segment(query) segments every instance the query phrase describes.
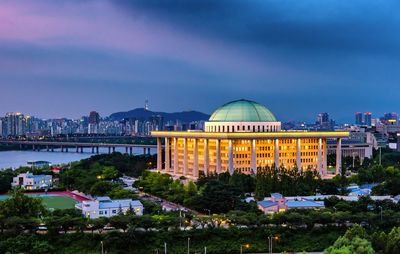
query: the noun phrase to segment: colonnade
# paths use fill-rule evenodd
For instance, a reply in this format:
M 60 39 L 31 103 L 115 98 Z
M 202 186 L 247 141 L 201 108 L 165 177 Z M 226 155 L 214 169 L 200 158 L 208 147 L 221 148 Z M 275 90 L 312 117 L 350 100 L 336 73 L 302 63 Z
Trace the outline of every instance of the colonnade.
M 172 171 L 174 175 L 178 175 L 178 141 L 176 137 L 173 138 L 165 137 L 165 158 L 163 163 L 162 156 L 162 142 L 161 137 L 157 137 L 157 169 L 160 171 L 170 172 Z M 194 177 L 198 177 L 199 173 L 198 154 L 198 146 L 200 139 L 194 139 L 193 144 L 193 167 L 189 170 L 188 165 L 188 138 L 181 138 L 184 140 L 183 145 L 183 175 L 187 176 L 192 169 L 191 175 Z M 327 145 L 323 146 L 323 138 L 319 138 L 318 141 L 317 164 L 317 169 L 321 176 L 326 175 L 327 173 Z M 209 175 L 209 156 L 209 139 L 205 138 L 201 140 L 204 142 L 203 165 L 202 169 L 205 175 Z M 228 139 L 228 172 L 233 175 L 234 169 L 234 150 L 233 143 L 234 139 Z M 256 139 L 251 139 L 251 158 L 250 167 L 255 175 L 257 172 L 257 164 Z M 216 149 L 216 162 L 215 171 L 218 175 L 222 171 L 221 158 L 221 139 L 215 139 Z M 341 160 L 342 156 L 341 143 L 342 139 L 337 137 L 336 166 L 335 174 L 339 174 L 341 170 Z M 296 165 L 299 171 L 302 171 L 301 148 L 301 138 L 298 138 L 296 142 Z M 279 140 L 277 137 L 274 141 L 274 162 L 276 167 L 279 168 L 280 164 L 279 157 Z M 175 147 L 171 155 L 171 146 Z M 171 156 L 173 156 L 173 165 L 171 165 Z

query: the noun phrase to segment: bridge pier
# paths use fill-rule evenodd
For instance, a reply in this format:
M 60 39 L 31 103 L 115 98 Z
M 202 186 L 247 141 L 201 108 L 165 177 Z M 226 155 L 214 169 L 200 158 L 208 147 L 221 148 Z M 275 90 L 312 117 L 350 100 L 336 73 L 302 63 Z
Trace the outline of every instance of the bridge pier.
M 80 152 L 79 151 L 79 147 L 77 145 L 76 147 L 76 153 Z
M 108 147 L 108 154 L 111 154 L 111 147 Z
M 143 155 L 146 155 L 146 148 L 143 148 Z
M 128 154 L 128 147 L 125 147 L 125 154 Z
M 64 152 L 64 148 L 65 147 L 61 146 L 61 152 Z
M 94 151 L 95 147 L 92 147 L 92 154 L 94 154 Z
M 52 145 L 51 150 L 51 152 L 54 152 L 54 147 Z
M 35 151 L 35 145 L 32 145 L 32 150 Z
M 68 152 L 68 147 L 65 147 L 65 152 Z
M 113 154 L 115 151 L 115 147 L 112 147 Z
M 150 148 L 147 148 L 147 154 L 150 155 L 151 153 L 150 152 Z
M 99 147 L 97 145 L 96 150 L 96 154 L 99 154 Z
M 132 150 L 133 150 L 131 146 L 129 149 L 129 154 L 132 155 L 133 154 Z
M 81 146 L 80 149 L 80 153 L 83 153 L 83 146 Z
M 48 144 L 46 147 L 47 152 L 49 152 L 49 149 L 50 151 Z

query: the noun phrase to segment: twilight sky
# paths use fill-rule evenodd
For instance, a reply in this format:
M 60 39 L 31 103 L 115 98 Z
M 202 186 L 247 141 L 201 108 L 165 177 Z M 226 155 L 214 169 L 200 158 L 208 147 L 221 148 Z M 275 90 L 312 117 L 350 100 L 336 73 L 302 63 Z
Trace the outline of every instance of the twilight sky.
M 37 0 L 33 1 L 1 0 L 0 5 L 0 116 L 9 111 L 18 111 L 45 118 L 66 116 L 76 118 L 97 109 L 102 116 L 143 106 L 145 99 L 149 99 L 151 110 L 172 112 L 191 109 L 211 113 L 215 108 L 228 101 L 243 98 L 255 100 L 267 106 L 280 120 L 314 120 L 316 113 L 326 111 L 339 121 L 352 121 L 354 111 L 372 111 L 375 116 L 391 111 L 400 111 L 400 0 L 355 0 L 351 1 L 315 0 L 251 0 L 174 0 L 109 0 Z

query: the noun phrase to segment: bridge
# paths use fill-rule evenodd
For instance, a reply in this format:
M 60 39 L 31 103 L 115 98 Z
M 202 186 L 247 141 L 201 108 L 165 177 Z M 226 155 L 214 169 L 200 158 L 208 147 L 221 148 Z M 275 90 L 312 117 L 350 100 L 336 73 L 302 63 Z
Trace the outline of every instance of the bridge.
M 132 155 L 133 153 L 133 148 L 143 148 L 143 155 L 150 154 L 150 149 L 157 149 L 157 145 L 141 144 L 130 144 L 108 143 L 97 143 L 75 142 L 62 142 L 40 141 L 30 141 L 8 140 L 0 140 L 0 144 L 9 145 L 19 145 L 21 150 L 22 149 L 27 147 L 31 147 L 33 151 L 45 150 L 54 152 L 54 149 L 59 148 L 61 149 L 61 152 L 67 152 L 70 150 L 76 149 L 76 153 L 77 152 L 83 153 L 84 149 L 91 149 L 91 151 L 94 155 L 94 153 L 99 154 L 99 148 L 108 148 L 108 153 L 115 152 L 115 148 L 125 148 L 125 153 Z

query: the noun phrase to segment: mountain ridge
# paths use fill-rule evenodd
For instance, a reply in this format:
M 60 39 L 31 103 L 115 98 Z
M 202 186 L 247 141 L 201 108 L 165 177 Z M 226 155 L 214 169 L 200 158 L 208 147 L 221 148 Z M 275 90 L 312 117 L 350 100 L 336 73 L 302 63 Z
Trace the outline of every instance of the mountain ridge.
M 163 117 L 164 121 L 174 121 L 178 120 L 184 122 L 202 121 L 203 120 L 205 121 L 209 119 L 210 115 L 194 110 L 168 113 L 166 112 L 161 112 L 146 110 L 143 108 L 136 108 L 131 110 L 112 113 L 109 117 L 111 120 L 120 121 L 124 119 L 134 118 L 139 119 L 149 119 L 151 116 L 160 115 Z

